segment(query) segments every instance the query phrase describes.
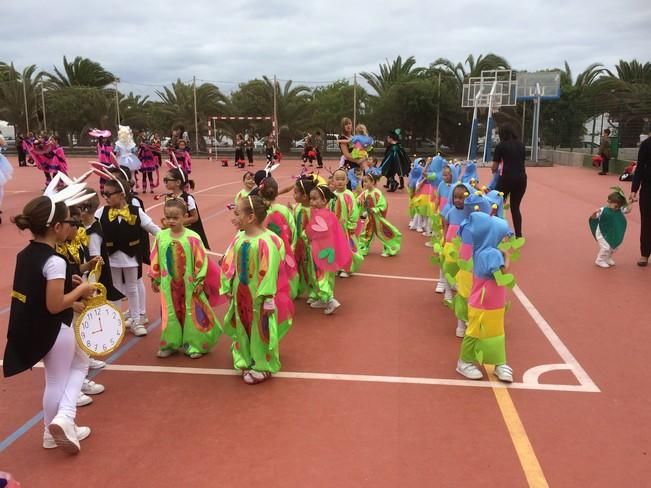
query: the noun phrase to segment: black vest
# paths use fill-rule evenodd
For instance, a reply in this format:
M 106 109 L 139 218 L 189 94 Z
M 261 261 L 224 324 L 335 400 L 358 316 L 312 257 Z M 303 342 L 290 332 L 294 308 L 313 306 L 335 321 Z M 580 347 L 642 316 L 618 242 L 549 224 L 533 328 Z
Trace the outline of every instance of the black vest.
M 150 242 L 149 233 L 147 230 L 141 228 L 141 243 L 140 243 L 142 259 L 141 258 L 140 267 L 142 269 L 142 263 L 150 265 L 150 260 L 151 246 Z M 144 204 L 142 200 L 136 196 L 132 196 L 139 204 L 143 212 L 147 212 L 146 211 Z M 139 272 L 139 279 L 142 275 L 142 271 L 140 268 Z
M 86 231 L 87 235 L 98 234 L 102 239 L 102 243 L 100 249 L 100 254 L 104 262 L 99 279 L 99 282 L 104 285 L 107 291 L 107 299 L 110 301 L 118 301 L 125 297 L 113 285 L 112 275 L 110 271 L 108 252 L 105 243 L 100 221 L 95 221 Z M 91 259 L 88 248 L 84 247 L 85 260 L 88 261 Z
M 33 241 L 17 255 L 7 338 L 7 344 L 4 355 L 3 370 L 6 378 L 31 368 L 49 352 L 56 340 L 62 323 L 70 325 L 73 318 L 73 309 L 69 308 L 57 314 L 51 314 L 46 308 L 46 291 L 47 281 L 43 274 L 43 268 L 47 260 L 56 253 L 49 245 Z M 71 268 L 67 267 L 64 288 L 64 294 L 73 290 Z
M 104 233 L 104 241 L 108 254 L 111 255 L 120 250 L 130 257 L 134 257 L 140 262 L 142 258 L 141 243 L 141 223 L 138 208 L 128 204 L 129 212 L 137 217 L 134 224 L 130 225 L 124 218 L 120 219 L 119 217 L 112 221 L 109 220 L 109 206 L 104 207 L 100 220 L 101 227 Z

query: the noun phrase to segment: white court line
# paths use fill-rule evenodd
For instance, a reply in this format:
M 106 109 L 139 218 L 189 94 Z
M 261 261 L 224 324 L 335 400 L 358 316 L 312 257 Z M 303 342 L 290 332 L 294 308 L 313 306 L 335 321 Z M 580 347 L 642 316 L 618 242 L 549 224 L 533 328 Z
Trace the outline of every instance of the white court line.
M 600 390 L 562 341 L 552 328 L 520 288 L 516 285 L 513 289 L 515 295 L 523 306 L 534 322 L 552 346 L 567 365 L 569 370 L 575 375 L 581 386 L 580 390 L 573 389 L 568 391 L 577 391 L 600 392 Z M 422 281 L 437 282 L 437 279 L 394 275 L 355 273 L 355 276 L 360 276 L 392 279 Z M 561 369 L 556 365 L 541 365 L 538 372 L 556 370 Z M 527 378 L 533 378 L 533 375 L 528 375 Z
M 404 384 L 485 388 L 498 388 L 545 391 L 580 392 L 594 392 L 589 388 L 579 385 L 545 384 L 515 382 L 510 384 L 468 380 L 435 378 L 350 374 L 303 372 L 280 372 L 275 374 L 273 378 L 308 380 L 335 381 L 369 383 L 396 384 Z M 141 365 L 129 365 L 109 364 L 102 371 L 136 372 L 143 373 L 183 374 L 215 376 L 239 376 L 241 372 L 230 369 L 163 366 Z M 34 367 L 43 369 L 43 363 L 39 362 Z

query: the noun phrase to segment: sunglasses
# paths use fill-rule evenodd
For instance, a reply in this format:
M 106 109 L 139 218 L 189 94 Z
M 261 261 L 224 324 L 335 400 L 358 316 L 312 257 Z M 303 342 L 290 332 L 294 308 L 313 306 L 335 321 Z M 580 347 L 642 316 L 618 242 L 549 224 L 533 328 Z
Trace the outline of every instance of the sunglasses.
M 80 221 L 76 220 L 64 220 L 60 222 L 62 223 L 66 223 L 72 226 L 76 227 L 80 227 L 81 224 Z
M 123 192 L 119 191 L 114 191 L 116 192 L 102 192 L 102 196 L 106 197 L 104 198 L 109 198 L 113 195 L 117 194 L 121 194 Z
M 163 179 L 164 183 L 166 183 L 174 181 L 180 181 L 180 180 L 173 178 L 168 177 L 164 177 Z

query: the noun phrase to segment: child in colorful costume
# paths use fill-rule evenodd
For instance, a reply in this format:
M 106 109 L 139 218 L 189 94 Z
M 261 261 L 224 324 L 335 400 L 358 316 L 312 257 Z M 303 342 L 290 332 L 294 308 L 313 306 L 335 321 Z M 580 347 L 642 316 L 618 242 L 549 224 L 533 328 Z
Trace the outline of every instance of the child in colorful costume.
M 457 325 L 455 333 L 457 337 L 463 338 L 467 327 L 468 317 L 468 300 L 472 287 L 472 255 L 473 249 L 472 236 L 470 230 L 463 226 L 463 221 L 457 232 L 459 239 L 456 240 L 459 243 L 457 265 L 457 271 L 453 278 L 456 289 L 456 293 L 451 304 L 457 319 Z M 464 201 L 464 211 L 465 219 L 473 212 L 480 211 L 489 214 L 491 211 L 491 202 L 479 192 L 475 191 L 468 196 Z
M 424 175 L 424 169 L 423 167 L 424 161 L 423 157 L 415 159 L 410 172 L 408 180 L 408 192 L 410 197 L 409 212 L 411 218 L 409 228 L 418 232 L 422 232 L 427 224 L 427 221 L 430 217 L 430 199 L 429 194 L 430 190 L 430 186 Z
M 129 126 L 121 126 L 120 124 L 118 132 L 118 140 L 115 144 L 114 149 L 114 158 L 116 159 L 119 166 L 127 166 L 133 173 L 141 168 L 141 162 L 136 155 L 137 147 L 134 141 L 132 132 Z
M 388 208 L 386 199 L 380 190 L 376 186 L 379 177 L 368 174 L 364 176 L 364 190 L 358 198 L 359 205 L 363 210 L 363 214 L 362 218 L 366 218 L 365 225 L 362 233 L 359 238 L 359 249 L 362 256 L 367 256 L 374 236 L 377 236 L 383 246 L 382 257 L 396 256 L 400 251 L 402 235 L 398 229 L 386 219 Z
M 180 198 L 166 200 L 164 209 L 166 228 L 157 233 L 151 256 L 150 276 L 153 292 L 161 292 L 161 325 L 162 329 L 160 347 L 157 356 L 163 358 L 176 353 L 182 346 L 185 350 L 185 354 L 194 359 L 199 358 L 210 351 L 221 334 L 221 326 L 204 292 L 203 287 L 208 269 L 208 257 L 199 235 L 183 225 L 188 212 L 185 202 Z
M 509 267 L 511 251 L 504 252 L 499 248 L 506 249 L 504 239 L 512 233 L 505 220 L 480 212 L 472 212 L 462 225 L 461 232 L 468 230 L 472 236 L 473 250 L 473 282 L 468 304 L 468 325 L 462 343 L 456 370 L 468 379 L 480 379 L 484 376 L 474 362 L 496 365 L 494 372 L 500 381 L 513 382 L 512 368 L 506 364 L 504 318 L 506 303 L 506 286 L 514 286 L 513 276 L 502 272 Z M 519 248 L 523 241 L 516 239 L 517 243 L 513 242 L 512 249 Z
M 7 145 L 4 137 L 0 134 L 0 207 L 3 201 L 4 195 L 4 188 L 8 181 L 12 179 L 13 172 L 13 168 L 3 153 Z M 0 215 L 3 213 L 0 209 Z M 0 216 L 0 224 L 2 220 Z
M 358 124 L 355 130 L 356 133 L 351 138 L 350 142 L 353 148 L 350 155 L 355 159 L 361 159 L 368 158 L 370 153 L 373 149 L 374 139 L 368 135 L 367 127 L 363 124 Z
M 247 170 L 243 175 L 243 189 L 239 190 L 234 199 L 234 204 L 237 205 L 240 199 L 249 195 L 256 186 L 253 173 Z
M 270 378 L 272 374 L 280 370 L 278 317 L 275 300 L 279 270 L 283 257 L 279 249 L 283 242 L 272 232 L 263 228 L 267 210 L 263 200 L 257 196 L 249 196 L 240 200 L 234 212 L 234 223 L 239 231 L 229 246 L 222 261 L 220 294 L 231 296 L 229 308 L 224 319 L 224 332 L 234 340 L 231 349 L 235 368 L 242 372 L 243 381 L 249 384 L 257 384 Z
M 348 238 L 349 246 L 352 253 L 352 262 L 349 270 L 341 270 L 338 275 L 343 278 L 349 277 L 348 272 L 353 273 L 357 272 L 364 258 L 359 251 L 358 242 L 358 238 L 362 228 L 360 225 L 360 211 L 356 196 L 351 190 L 347 189 L 348 180 L 346 171 L 343 169 L 337 169 L 333 175 L 334 192 L 335 198 L 331 202 L 331 209 L 337 217 Z
M 294 186 L 294 197 L 296 204 L 293 209 L 294 218 L 296 223 L 297 239 L 294 252 L 299 274 L 299 285 L 298 296 L 307 296 L 307 301 L 308 305 L 317 300 L 318 300 L 316 281 L 316 272 L 307 235 L 307 227 L 310 217 L 310 193 L 316 185 L 313 179 L 308 177 L 301 177 L 296 182 Z
M 347 236 L 335 214 L 329 208 L 329 203 L 336 197 L 326 185 L 317 185 L 310 193 L 310 216 L 306 230 L 315 270 L 317 299 L 309 304 L 311 308 L 324 309 L 324 314 L 331 315 L 341 306 L 334 296 L 335 273 L 342 269 L 349 269 L 352 261 L 352 255 Z
M 590 229 L 595 239 L 599 245 L 600 250 L 595 261 L 596 265 L 603 268 L 608 268 L 616 264 L 612 258 L 614 253 L 623 241 L 627 225 L 625 214 L 630 212 L 630 208 L 627 204 L 627 201 L 623 191 L 620 187 L 612 187 L 613 192 L 608 195 L 607 205 L 597 210 L 590 216 L 589 223 Z

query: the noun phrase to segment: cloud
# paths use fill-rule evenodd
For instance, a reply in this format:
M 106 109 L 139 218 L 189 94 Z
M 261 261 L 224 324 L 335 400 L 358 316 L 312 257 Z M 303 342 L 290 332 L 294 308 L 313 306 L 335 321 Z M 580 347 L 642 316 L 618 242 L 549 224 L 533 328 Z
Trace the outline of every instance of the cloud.
M 242 82 L 265 75 L 305 82 L 320 82 L 352 77 L 354 73 L 378 70 L 378 65 L 399 55 L 405 58 L 414 54 L 419 65 L 426 66 L 439 57 L 463 62 L 469 54 L 477 55 L 492 52 L 505 57 L 515 69 L 535 70 L 562 66 L 566 59 L 576 74 L 593 62 L 602 62 L 610 67 L 620 59 L 650 60 L 651 44 L 648 28 L 651 23 L 651 2 L 639 0 L 576 2 L 561 0 L 518 2 L 513 0 L 434 2 L 426 3 L 421 0 L 344 2 L 339 0 L 308 2 L 280 0 L 226 2 L 203 0 L 176 2 L 117 0 L 103 3 L 73 0 L 59 0 L 54 7 L 43 10 L 42 1 L 24 0 L 3 5 L 3 40 L 0 44 L 0 61 L 14 62 L 19 69 L 32 63 L 48 71 L 62 63 L 62 57 L 84 56 L 99 62 L 122 80 L 121 90 L 148 94 L 177 79 L 191 80 L 194 75 L 203 80 L 215 80 L 223 91 L 229 92 Z

